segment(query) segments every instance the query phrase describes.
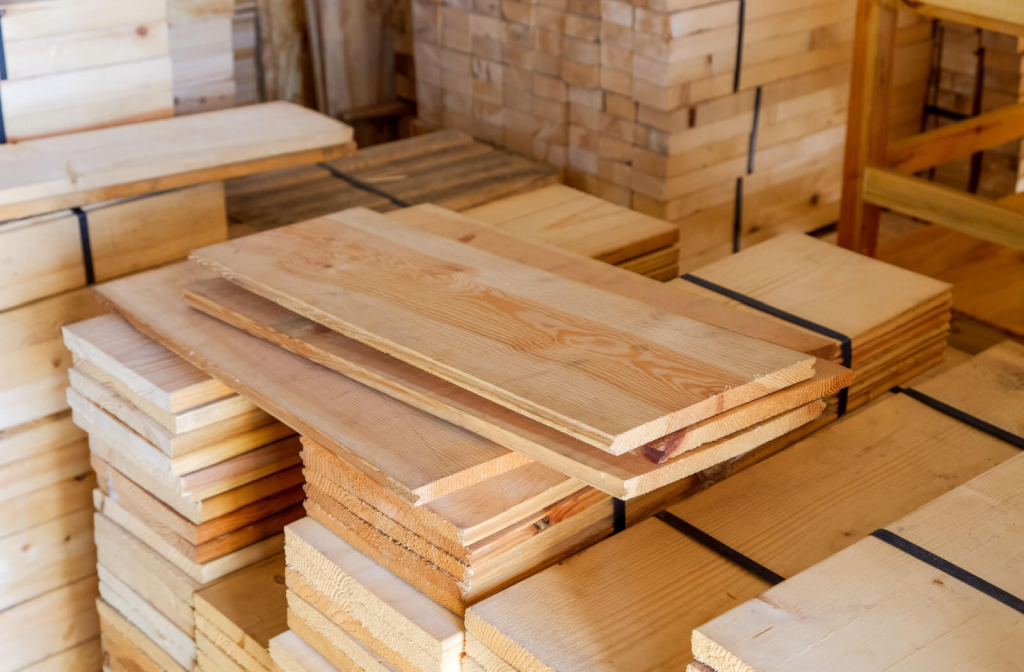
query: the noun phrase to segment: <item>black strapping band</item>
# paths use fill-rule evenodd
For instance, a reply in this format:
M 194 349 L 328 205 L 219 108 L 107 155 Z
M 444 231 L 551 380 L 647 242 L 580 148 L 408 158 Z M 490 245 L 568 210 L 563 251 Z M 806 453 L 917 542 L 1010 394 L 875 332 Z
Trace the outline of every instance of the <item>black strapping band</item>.
M 385 198 L 394 204 L 400 207 L 409 207 L 414 204 L 405 201 L 374 186 L 348 174 L 327 163 L 322 162 L 317 165 L 325 169 L 335 177 L 344 181 L 358 188 L 376 195 Z
M 75 207 L 70 210 L 77 216 L 78 221 L 84 267 L 87 285 L 91 285 L 95 284 L 95 276 L 87 216 L 86 212 L 81 207 Z
M 5 50 L 2 27 L 2 19 L 5 10 L 0 7 L 0 81 L 8 79 Z M 0 98 L 0 144 L 6 144 L 7 140 L 4 122 L 3 119 L 2 98 Z
M 768 583 L 775 585 L 783 582 L 785 578 L 769 569 L 745 555 L 723 543 L 671 513 L 667 511 L 656 512 L 655 517 L 697 542 L 757 576 Z
M 1024 451 L 1024 437 L 1019 436 L 945 403 L 928 395 L 913 389 L 897 387 L 893 391 L 902 393 L 928 406 L 992 436 L 1008 443 Z
M 626 529 L 626 503 L 624 500 L 617 498 L 613 498 L 613 533 L 618 533 Z
M 951 110 L 934 105 L 926 105 L 924 111 L 926 115 L 933 115 L 954 121 L 962 121 L 970 117 L 969 115 L 961 113 L 957 111 Z
M 734 202 L 733 239 L 732 252 L 736 253 L 740 251 L 743 231 L 742 221 L 743 211 L 744 185 L 743 176 L 736 179 Z M 746 174 L 753 174 L 762 97 L 762 87 L 758 86 L 756 90 L 751 134 L 749 138 L 748 151 L 748 160 Z
M 745 0 L 739 0 L 738 34 L 736 55 L 733 88 L 734 93 L 739 91 L 741 73 L 743 49 L 744 37 L 745 11 Z
M 974 574 L 946 560 L 886 529 L 880 529 L 873 532 L 871 536 L 953 577 L 971 587 L 1024 615 L 1024 600 L 988 582 Z
M 842 333 L 780 309 L 717 284 L 690 274 L 682 274 L 681 278 L 709 290 L 740 302 L 748 306 L 791 323 L 839 341 L 841 348 L 842 365 L 850 369 L 852 361 L 852 341 L 849 337 Z M 848 402 L 848 388 L 843 388 L 838 394 L 838 416 L 846 414 Z

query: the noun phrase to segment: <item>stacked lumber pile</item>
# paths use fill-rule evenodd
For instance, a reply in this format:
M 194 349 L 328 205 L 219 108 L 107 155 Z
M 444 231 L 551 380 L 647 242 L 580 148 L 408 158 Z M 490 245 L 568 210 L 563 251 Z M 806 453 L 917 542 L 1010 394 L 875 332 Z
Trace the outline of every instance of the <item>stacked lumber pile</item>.
M 101 631 L 105 651 L 116 669 L 146 669 L 145 658 L 165 670 L 193 669 L 197 654 L 196 591 L 214 581 L 281 552 L 283 526 L 303 516 L 299 443 L 292 430 L 218 382 L 145 337 L 114 316 L 103 316 L 65 327 L 65 342 L 74 359 L 67 396 L 75 424 L 89 434 L 90 462 L 97 475 L 95 526 Z
M 234 105 L 246 105 L 264 101 L 259 62 L 259 17 L 255 0 L 236 0 L 231 23 L 234 89 Z
M 942 358 L 950 328 L 952 301 L 950 284 L 852 252 L 799 233 L 787 233 L 671 281 L 668 285 L 743 310 L 786 314 L 777 318 L 797 325 L 801 319 L 816 325 L 817 333 L 827 333 L 838 344 L 848 339 L 846 351 L 836 360 L 853 369 L 857 378 L 845 393 L 847 410 L 854 409 L 937 364 Z
M 831 564 L 862 545 L 866 536 L 1002 463 L 1020 464 L 1022 392 L 1010 379 L 1024 370 L 1024 346 L 1006 343 L 914 387 L 917 391 L 994 425 L 986 431 L 955 418 L 907 394 L 894 394 L 833 424 L 784 451 L 551 568 L 469 608 L 465 619 L 467 660 L 486 670 L 646 670 L 683 669 L 692 659 L 690 636 L 692 629 L 741 605 L 712 625 L 731 623 L 727 631 L 717 626 L 711 639 L 726 644 L 760 633 L 759 641 L 773 628 L 805 624 L 782 595 L 802 579 L 789 580 L 752 603 L 743 604 L 782 580 L 796 575 L 838 552 Z M 854 599 L 841 612 L 865 618 L 864 589 L 836 592 L 835 581 L 845 581 L 845 574 L 830 573 L 806 595 L 812 602 L 848 594 Z M 1018 521 L 1007 510 L 984 521 L 971 519 L 979 538 L 989 538 L 987 523 Z M 861 669 L 859 658 L 848 666 L 835 657 L 817 660 L 808 669 Z M 772 642 L 794 654 L 813 642 L 794 639 L 786 645 L 772 633 Z M 861 638 L 846 654 L 854 654 L 857 647 L 894 642 L 894 637 Z M 742 658 L 753 669 L 772 669 L 776 659 Z M 893 581 L 882 581 L 879 599 L 898 592 Z M 916 610 L 913 617 L 901 612 L 900 628 L 924 615 Z M 1000 430 L 1016 434 L 1017 445 L 997 436 Z M 734 624 L 749 618 L 758 626 L 740 630 Z M 922 596 L 915 604 L 933 610 L 933 601 Z M 695 648 L 698 659 L 711 663 L 724 660 L 719 656 L 706 658 Z M 886 576 L 878 565 L 864 576 Z M 837 625 L 826 630 L 833 635 L 848 632 Z M 893 632 L 898 624 L 890 623 L 877 632 Z M 767 621 L 776 614 L 789 624 Z M 976 495 L 976 501 L 990 503 L 992 498 Z M 734 670 L 740 667 L 715 666 L 715 670 Z M 1007 553 L 1008 566 L 1017 561 Z M 932 641 L 926 634 L 916 641 Z
M 227 181 L 226 186 L 228 215 L 234 237 L 329 214 L 354 207 L 365 207 L 380 212 L 394 210 L 404 204 L 431 203 L 459 211 L 522 192 L 530 191 L 557 182 L 556 172 L 550 167 L 515 156 L 475 141 L 467 134 L 452 129 L 360 149 L 354 156 L 318 164 L 267 172 Z
M 285 569 L 284 556 L 280 554 L 236 573 L 213 585 L 198 592 L 195 596 L 198 664 L 195 668 L 210 672 L 232 672 L 240 668 L 252 672 L 276 672 L 276 668 L 268 653 L 269 643 L 272 638 L 286 631 Z
M 786 230 L 810 231 L 837 219 L 852 49 L 855 0 L 814 0 L 800 3 L 671 1 L 632 3 L 613 0 L 474 2 L 413 2 L 418 111 L 426 126 L 462 129 L 483 140 L 564 168 L 569 185 L 682 226 L 700 238 L 692 253 L 711 255 L 702 264 Z M 919 131 L 931 56 L 931 23 L 908 13 L 902 17 L 896 63 L 893 133 L 897 136 Z
M 48 2 L 6 0 L 0 3 L 4 75 L 0 80 L 0 144 L 172 116 L 173 112 L 172 73 L 168 34 L 168 10 L 165 0 L 55 0 Z
M 235 12 L 235 0 L 164 0 L 170 24 L 170 53 L 173 71 L 174 89 L 174 111 L 176 115 L 204 112 L 230 107 L 235 104 L 235 80 L 234 73 L 235 51 L 233 44 L 233 23 Z
M 1022 102 L 1024 71 L 1024 46 L 1013 36 L 944 21 L 939 23 L 936 39 L 939 55 L 938 72 L 932 74 L 937 84 L 930 93 L 931 113 L 926 119 L 930 128 L 939 127 L 963 117 L 968 117 L 1006 107 Z M 935 180 L 943 184 L 971 191 L 987 198 L 998 199 L 1017 192 L 1024 186 L 1021 182 L 1022 145 L 1019 140 L 982 152 L 977 158 L 967 157 L 938 166 L 933 175 Z M 976 185 L 972 185 L 972 173 L 975 173 Z
M 0 351 L 0 518 L 0 558 L 4 571 L 0 613 L 9 634 L 0 645 L 6 672 L 38 664 L 85 671 L 99 669 L 98 623 L 93 605 L 97 590 L 95 548 L 92 542 L 91 492 L 95 486 L 85 435 L 74 425 L 65 395 L 72 358 L 62 343 L 61 326 L 105 313 L 88 285 L 180 259 L 197 246 L 224 240 L 228 236 L 221 179 L 270 165 L 313 160 L 351 150 L 345 126 L 298 107 L 272 106 L 150 122 L 29 141 L 4 147 L 0 153 Z

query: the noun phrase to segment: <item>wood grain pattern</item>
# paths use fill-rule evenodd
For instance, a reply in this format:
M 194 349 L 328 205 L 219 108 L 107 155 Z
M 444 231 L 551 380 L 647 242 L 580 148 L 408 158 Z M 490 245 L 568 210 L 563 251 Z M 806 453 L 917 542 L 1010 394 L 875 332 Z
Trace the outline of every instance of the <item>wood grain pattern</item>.
M 304 359 L 291 354 L 190 309 L 180 298 L 183 287 L 212 275 L 184 263 L 133 276 L 131 282 L 113 281 L 96 290 L 103 299 L 111 302 L 139 329 L 194 365 L 223 380 L 275 417 L 349 459 L 355 466 L 411 502 L 425 502 L 525 463 L 527 459 L 463 430 L 455 428 Z M 344 405 L 334 401 L 344 396 Z
M 341 123 L 289 103 L 276 102 L 23 142 L 13 147 L 0 158 L 0 219 L 11 219 L 120 197 L 171 189 L 297 163 L 306 163 L 338 156 L 351 139 L 351 129 Z
M 194 252 L 193 258 L 217 269 L 239 284 L 355 338 L 609 452 L 621 454 L 685 426 L 810 377 L 812 361 L 792 352 L 656 311 L 635 302 L 567 282 L 561 278 L 410 229 L 369 211 L 353 210 Z M 333 296 L 318 292 L 319 283 L 328 280 L 335 289 Z M 417 325 L 415 339 L 395 327 L 400 324 Z M 317 277 L 307 273 L 310 263 L 320 266 Z M 308 258 L 313 249 L 322 257 L 318 262 Z M 271 276 L 265 275 L 269 262 L 277 267 Z M 459 349 L 444 347 L 458 341 Z

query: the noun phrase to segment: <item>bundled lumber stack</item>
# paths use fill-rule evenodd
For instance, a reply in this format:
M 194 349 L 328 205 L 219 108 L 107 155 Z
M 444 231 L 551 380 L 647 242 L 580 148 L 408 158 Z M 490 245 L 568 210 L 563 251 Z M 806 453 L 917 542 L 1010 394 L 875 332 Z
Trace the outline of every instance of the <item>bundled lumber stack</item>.
M 268 652 L 270 639 L 286 631 L 285 567 L 284 556 L 279 554 L 234 574 L 196 594 L 197 668 L 207 672 L 232 672 L 240 668 L 252 672 L 277 672 Z
M 847 417 L 782 452 L 549 569 L 469 608 L 466 617 L 466 649 L 470 664 L 485 670 L 648 670 L 683 669 L 691 660 L 690 631 L 840 551 L 839 559 L 862 544 L 864 537 L 1001 463 L 1020 464 L 1022 395 L 1011 379 L 1024 370 L 1024 347 L 1007 343 L 917 385 L 907 394 L 893 395 Z M 711 624 L 754 618 L 759 627 L 741 630 L 715 628 L 718 643 L 736 641 L 731 635 L 764 637 L 775 626 L 790 627 L 807 622 L 788 607 L 792 600 L 781 597 L 796 578 Z M 928 405 L 935 399 L 989 424 L 981 429 Z M 845 577 L 832 573 L 807 595 L 812 601 L 835 596 L 834 582 Z M 893 623 L 854 646 L 893 642 L 897 624 Z M 808 669 L 855 669 L 837 659 L 817 659 Z M 847 604 L 841 613 L 863 618 L 870 605 L 857 601 Z M 743 658 L 751 669 L 773 669 L 774 660 Z M 877 604 L 889 603 L 881 597 L 900 592 L 885 581 Z M 811 641 L 794 641 L 783 650 L 796 653 Z M 900 628 L 919 618 L 902 611 Z M 827 630 L 833 637 L 848 630 L 830 625 Z M 723 658 L 704 658 L 697 647 L 693 653 L 710 664 Z M 932 610 L 932 600 L 922 599 L 915 604 Z M 1000 513 L 988 522 L 1012 520 Z M 859 601 L 865 590 L 851 591 Z M 774 613 L 784 622 L 768 622 Z
M 313 160 L 351 150 L 345 126 L 296 107 L 271 107 L 149 122 L 30 141 L 4 147 L 0 155 L 0 341 L 0 492 L 2 564 L 6 567 L 0 617 L 6 623 L 40 629 L 31 638 L 12 626 L 0 647 L 8 672 L 37 664 L 84 671 L 98 669 L 99 646 L 96 613 L 96 558 L 92 538 L 91 493 L 95 485 L 84 435 L 73 423 L 65 395 L 72 358 L 62 343 L 61 326 L 105 313 L 88 285 L 182 258 L 195 246 L 225 240 L 227 233 L 221 178 L 271 165 Z
M 856 379 L 846 392 L 846 410 L 853 410 L 941 361 L 950 329 L 952 301 L 950 284 L 893 266 L 798 233 L 785 234 L 697 270 L 669 283 L 673 287 L 741 309 L 765 313 L 834 338 L 837 344 L 848 342 L 838 360 L 855 371 Z
M 233 21 L 235 13 L 235 0 L 165 0 L 170 26 L 170 52 L 173 70 L 174 88 L 174 113 L 178 115 L 210 111 L 230 107 L 235 104 L 235 78 L 234 73 L 235 51 L 233 44 Z
M 0 86 L 0 144 L 172 116 L 173 112 L 172 73 L 168 33 L 168 8 L 165 0 L 55 0 L 48 2 L 6 0 L 0 3 L 0 30 L 3 36 L 1 61 L 4 65 Z
M 234 93 L 234 105 L 245 105 L 261 102 L 263 98 L 262 84 L 259 69 L 259 34 L 258 27 L 259 19 L 255 0 L 235 0 L 232 21 L 232 34 Z
M 614 0 L 475 2 L 413 2 L 419 116 L 427 126 L 463 129 L 478 138 L 566 169 L 567 183 L 606 199 L 679 224 L 698 241 L 689 254 L 714 255 L 702 264 L 786 230 L 810 231 L 837 219 L 852 47 L 855 0 L 816 0 L 798 3 L 673 1 L 632 3 Z M 896 63 L 893 133 L 897 136 L 919 131 L 931 56 L 931 23 L 908 13 L 902 17 Z
M 939 56 L 929 102 L 934 105 L 926 119 L 929 128 L 939 127 L 958 119 L 1007 107 L 1022 102 L 1024 71 L 1024 47 L 1016 37 L 987 30 L 981 30 L 943 20 L 938 26 L 935 46 Z M 937 167 L 933 175 L 935 180 L 943 184 L 971 191 L 987 198 L 996 200 L 1021 190 L 1022 147 L 1019 140 L 982 152 L 978 157 L 965 157 Z
M 65 341 L 74 358 L 67 395 L 75 423 L 89 434 L 90 462 L 97 475 L 95 530 L 99 579 L 101 630 L 107 655 L 118 662 L 112 669 L 143 666 L 146 658 L 164 670 L 192 669 L 196 661 L 197 625 L 195 593 L 202 587 L 282 551 L 282 527 L 303 516 L 299 443 L 292 430 L 113 316 L 103 316 L 65 327 Z
M 360 149 L 354 156 L 320 164 L 267 172 L 226 182 L 228 216 L 232 226 L 232 237 L 293 223 L 354 207 L 367 207 L 382 213 L 408 204 L 431 203 L 459 211 L 498 199 L 555 183 L 558 177 L 550 167 L 502 152 L 475 141 L 467 134 L 452 129 Z
M 468 217 L 523 237 L 536 240 L 606 262 L 665 282 L 678 276 L 679 232 L 678 227 L 562 185 L 554 185 L 471 209 L 464 212 Z

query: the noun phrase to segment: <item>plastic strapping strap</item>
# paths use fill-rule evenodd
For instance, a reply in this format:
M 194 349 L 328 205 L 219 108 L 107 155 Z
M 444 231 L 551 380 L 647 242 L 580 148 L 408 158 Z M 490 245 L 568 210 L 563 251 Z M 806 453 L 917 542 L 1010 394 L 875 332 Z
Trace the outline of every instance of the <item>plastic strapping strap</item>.
M 87 285 L 91 285 L 95 284 L 95 276 L 87 216 L 86 212 L 81 207 L 75 207 L 70 210 L 77 216 L 78 221 L 84 267 Z
M 785 578 L 736 550 L 730 547 L 671 513 L 667 511 L 661 511 L 654 516 L 683 534 L 757 576 L 768 583 L 775 585 L 783 582 Z
M 414 204 L 405 201 L 374 186 L 348 174 L 327 163 L 320 162 L 317 165 L 325 169 L 335 177 L 344 181 L 358 188 L 386 199 L 400 207 L 409 207 Z
M 626 502 L 618 498 L 613 498 L 613 532 L 616 533 L 623 531 L 626 527 Z
M 743 177 L 739 177 L 736 181 L 734 204 L 733 241 L 732 249 L 733 253 L 739 252 L 741 247 L 744 186 Z M 748 160 L 746 174 L 749 175 L 753 173 L 754 167 L 762 97 L 762 87 L 758 86 L 756 90 L 752 127 L 748 147 Z
M 8 79 L 5 47 L 3 37 L 2 23 L 2 18 L 4 14 L 4 9 L 0 7 L 0 81 Z M 7 141 L 5 128 L 3 119 L 2 98 L 0 96 L 0 144 L 5 144 Z
M 1024 615 L 1024 599 L 1019 598 L 995 585 L 888 530 L 882 529 L 874 531 L 871 536 L 955 578 L 965 584 Z
M 744 37 L 745 17 L 745 0 L 739 0 L 738 33 L 733 88 L 734 93 L 739 91 L 742 63 Z
M 763 312 L 793 324 L 840 341 L 842 365 L 850 369 L 852 362 L 852 341 L 849 337 L 842 333 L 775 307 L 712 282 L 690 274 L 682 274 L 681 278 L 709 290 L 737 301 Z M 848 402 L 848 388 L 843 388 L 838 394 L 838 415 L 842 417 L 846 413 Z
M 896 387 L 893 391 L 902 393 L 928 406 L 992 436 L 1008 443 L 1024 451 L 1024 438 L 978 418 L 919 391 L 913 389 Z

